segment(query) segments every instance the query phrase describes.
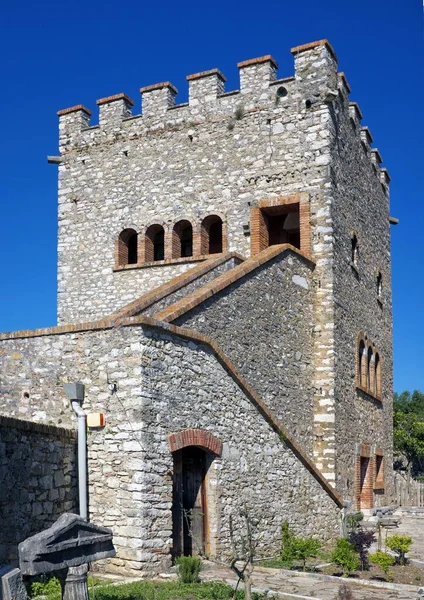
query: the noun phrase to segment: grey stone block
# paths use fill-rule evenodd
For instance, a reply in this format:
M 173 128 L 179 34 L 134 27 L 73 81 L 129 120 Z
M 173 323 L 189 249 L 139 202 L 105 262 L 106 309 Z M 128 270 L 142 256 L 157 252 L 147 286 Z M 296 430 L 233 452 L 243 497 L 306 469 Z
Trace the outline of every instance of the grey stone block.
M 87 563 L 115 556 L 115 551 L 112 541 L 112 532 L 109 528 L 100 527 L 85 521 L 78 515 L 67 513 L 60 517 L 51 527 L 27 539 L 18 546 L 19 553 L 20 567 L 23 574 L 28 575 L 34 575 L 51 572 L 70 567 L 75 567 Z
M 18 568 L 14 568 L 7 566 L 0 567 L 0 600 L 26 600 L 27 596 L 25 587 L 23 583 L 21 571 Z

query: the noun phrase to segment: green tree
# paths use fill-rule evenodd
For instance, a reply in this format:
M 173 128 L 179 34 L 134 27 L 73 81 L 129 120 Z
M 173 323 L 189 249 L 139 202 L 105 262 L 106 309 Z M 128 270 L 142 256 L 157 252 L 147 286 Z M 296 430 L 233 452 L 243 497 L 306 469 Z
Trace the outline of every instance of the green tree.
M 408 476 L 417 475 L 424 472 L 424 394 L 416 390 L 412 394 L 407 391 L 400 394 L 394 394 L 394 451 L 406 464 L 406 469 Z

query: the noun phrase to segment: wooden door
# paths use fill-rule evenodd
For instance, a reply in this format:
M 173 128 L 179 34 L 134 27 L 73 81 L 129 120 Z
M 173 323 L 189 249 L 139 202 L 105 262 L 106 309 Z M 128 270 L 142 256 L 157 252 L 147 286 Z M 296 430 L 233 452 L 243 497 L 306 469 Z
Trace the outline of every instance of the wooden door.
M 174 556 L 182 555 L 204 554 L 205 545 L 206 521 L 205 484 L 204 482 L 206 467 L 205 452 L 199 448 L 190 446 L 174 454 L 174 477 L 173 500 L 173 552 Z

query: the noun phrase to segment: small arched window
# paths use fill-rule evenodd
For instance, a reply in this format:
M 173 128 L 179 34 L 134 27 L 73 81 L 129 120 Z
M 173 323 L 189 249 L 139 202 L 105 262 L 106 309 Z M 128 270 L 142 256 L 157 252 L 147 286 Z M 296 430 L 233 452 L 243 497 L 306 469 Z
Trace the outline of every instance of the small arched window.
M 186 220 L 182 220 L 175 224 L 173 229 L 172 242 L 172 258 L 189 257 L 193 256 L 193 229 L 191 223 Z
M 356 234 L 353 234 L 352 238 L 351 239 L 351 264 L 357 268 L 358 266 L 359 253 L 359 249 L 358 240 Z
M 362 340 L 360 340 L 358 351 L 358 383 L 361 388 L 366 389 L 367 385 L 367 372 L 366 355 L 366 351 L 365 342 Z
M 145 236 L 145 261 L 150 262 L 162 260 L 164 259 L 164 229 L 160 224 L 155 224 L 148 227 Z
M 367 354 L 367 388 L 370 393 L 374 394 L 375 376 L 374 357 L 372 348 L 369 346 Z
M 380 398 L 382 393 L 381 378 L 381 363 L 380 358 L 378 353 L 376 353 L 375 356 L 375 363 L 374 367 L 375 369 L 375 373 L 374 394 L 379 398 Z
M 128 264 L 136 264 L 138 261 L 138 237 L 137 232 L 133 229 L 126 229 L 121 232 L 118 239 L 117 250 L 117 261 L 118 265 L 122 266 Z
M 377 295 L 378 299 L 381 299 L 382 297 L 383 285 L 382 280 L 382 276 L 380 271 L 378 271 L 377 276 Z
M 201 250 L 202 254 L 208 254 L 223 253 L 223 226 L 222 219 L 216 215 L 209 215 L 202 221 L 201 228 Z

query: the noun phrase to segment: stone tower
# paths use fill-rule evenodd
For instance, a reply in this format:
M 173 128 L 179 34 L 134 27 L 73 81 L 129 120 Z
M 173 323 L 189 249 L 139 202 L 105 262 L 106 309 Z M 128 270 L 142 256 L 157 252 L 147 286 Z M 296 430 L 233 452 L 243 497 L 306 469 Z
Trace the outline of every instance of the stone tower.
M 367 127 L 362 127 L 360 106 L 349 100 L 350 89 L 344 73 L 338 72 L 336 54 L 326 39 L 292 49 L 296 76 L 277 79 L 277 63 L 270 55 L 240 62 L 240 90 L 224 92 L 225 77 L 217 68 L 188 76 L 189 103 L 175 104 L 176 89 L 169 81 L 142 88 L 142 114 L 132 116 L 133 101 L 123 93 L 97 100 L 100 112 L 99 125 L 90 126 L 90 111 L 81 105 L 60 111 L 58 320 L 60 324 L 100 319 L 213 255 L 230 250 L 246 256 L 258 254 L 272 244 L 290 243 L 314 261 L 313 284 L 313 323 L 305 323 L 313 338 L 313 413 L 312 438 L 313 458 L 325 477 L 347 497 L 355 497 L 358 506 L 372 505 L 371 496 L 380 493 L 384 464 L 391 465 L 391 417 L 392 375 L 390 254 L 388 172 L 382 167 L 379 151 L 371 147 L 372 137 Z M 354 443 L 356 458 L 351 460 Z

